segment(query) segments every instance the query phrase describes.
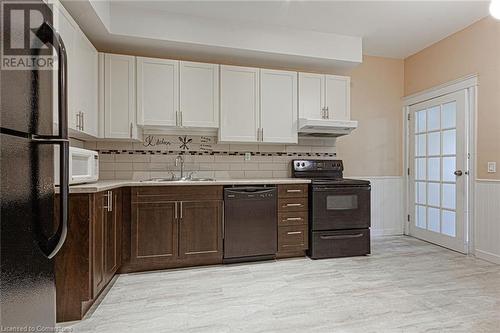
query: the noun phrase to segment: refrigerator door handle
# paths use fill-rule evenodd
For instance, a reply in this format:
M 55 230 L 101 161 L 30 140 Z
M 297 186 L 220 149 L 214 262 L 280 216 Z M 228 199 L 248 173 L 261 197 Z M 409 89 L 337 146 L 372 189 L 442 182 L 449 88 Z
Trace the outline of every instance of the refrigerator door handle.
M 59 169 L 60 173 L 59 200 L 59 224 L 56 233 L 43 243 L 45 244 L 40 244 L 42 250 L 49 259 L 53 258 L 61 248 L 66 238 L 68 225 L 69 177 L 69 150 L 67 108 L 67 55 L 64 43 L 62 39 L 50 23 L 44 22 L 37 30 L 35 34 L 40 40 L 46 44 L 51 44 L 57 52 L 58 58 L 58 136 L 37 136 L 32 138 L 35 142 L 43 144 L 57 144 L 60 146 L 59 153 Z
M 57 52 L 58 58 L 58 118 L 58 136 L 36 136 L 41 139 L 68 139 L 68 134 L 67 103 L 67 55 L 65 46 L 63 40 L 50 23 L 44 22 L 37 30 L 35 34 L 40 40 L 46 44 L 51 44 Z

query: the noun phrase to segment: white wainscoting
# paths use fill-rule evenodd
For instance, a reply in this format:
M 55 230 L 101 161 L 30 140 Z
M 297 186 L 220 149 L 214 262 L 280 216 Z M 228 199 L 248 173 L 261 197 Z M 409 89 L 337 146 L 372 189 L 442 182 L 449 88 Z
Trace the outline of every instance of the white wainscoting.
M 404 232 L 404 177 L 400 176 L 363 177 L 346 177 L 347 178 L 365 179 L 370 181 L 372 186 L 371 197 L 371 236 L 402 235 Z
M 475 255 L 479 258 L 500 264 L 500 181 L 477 180 L 475 188 L 475 223 L 474 227 L 475 233 Z

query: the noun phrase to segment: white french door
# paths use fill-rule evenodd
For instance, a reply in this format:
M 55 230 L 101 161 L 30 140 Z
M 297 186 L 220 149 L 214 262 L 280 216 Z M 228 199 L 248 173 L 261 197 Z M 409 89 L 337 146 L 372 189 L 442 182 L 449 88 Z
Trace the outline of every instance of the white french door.
M 467 253 L 467 233 L 465 213 L 467 188 L 467 178 L 466 119 L 467 95 L 465 90 L 432 99 L 409 107 L 410 116 L 409 131 L 409 197 L 410 235 L 462 253 Z

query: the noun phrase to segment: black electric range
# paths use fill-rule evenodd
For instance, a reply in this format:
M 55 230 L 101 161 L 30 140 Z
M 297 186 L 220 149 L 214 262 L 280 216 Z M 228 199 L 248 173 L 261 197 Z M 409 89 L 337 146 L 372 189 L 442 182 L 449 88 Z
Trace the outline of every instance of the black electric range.
M 309 216 L 309 248 L 308 255 L 313 259 L 366 255 L 370 253 L 370 229 L 371 224 L 370 217 L 371 212 L 370 205 L 370 193 L 371 189 L 370 182 L 365 180 L 343 178 L 343 164 L 341 160 L 292 160 L 292 177 L 311 179 L 309 194 L 310 207 Z

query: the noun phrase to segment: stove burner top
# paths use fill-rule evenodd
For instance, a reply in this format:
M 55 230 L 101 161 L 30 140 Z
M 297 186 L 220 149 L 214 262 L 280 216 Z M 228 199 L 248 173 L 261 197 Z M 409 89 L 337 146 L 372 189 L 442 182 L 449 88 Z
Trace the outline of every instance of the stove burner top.
M 364 180 L 343 178 L 343 164 L 341 160 L 292 160 L 292 173 L 293 177 L 311 179 L 313 185 L 324 185 L 347 186 L 369 186 L 371 182 Z

